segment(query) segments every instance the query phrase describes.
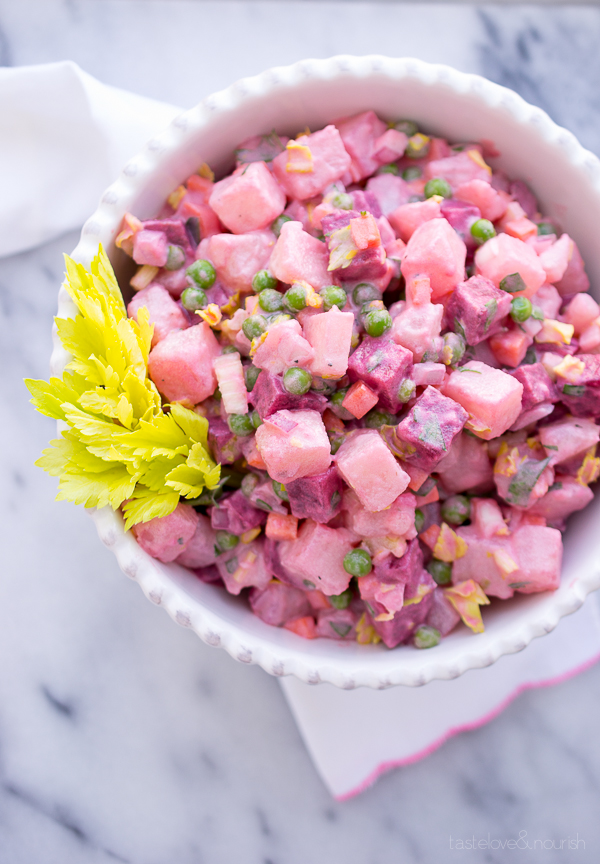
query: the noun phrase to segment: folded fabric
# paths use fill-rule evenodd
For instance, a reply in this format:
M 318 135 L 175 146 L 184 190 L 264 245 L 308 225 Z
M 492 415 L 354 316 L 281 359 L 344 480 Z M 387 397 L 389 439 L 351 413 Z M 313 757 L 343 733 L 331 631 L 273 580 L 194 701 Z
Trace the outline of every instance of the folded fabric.
M 0 69 L 0 115 L 2 119 L 2 134 L 0 138 L 0 187 L 2 191 L 0 210 L 0 257 L 34 247 L 81 225 L 94 210 L 103 191 L 118 175 L 126 163 L 154 133 L 160 131 L 179 113 L 181 109 L 102 84 L 69 61 L 37 66 Z
M 70 61 L 39 66 L 0 69 L 0 112 L 4 122 L 0 142 L 0 180 L 3 192 L 0 207 L 0 255 L 12 254 L 35 246 L 78 226 L 95 210 L 100 195 L 148 138 L 160 131 L 180 112 L 177 108 L 101 84 Z M 523 653 L 502 657 L 494 666 L 470 672 L 452 681 L 436 681 L 418 689 L 399 687 L 386 691 L 357 690 L 348 692 L 324 684 L 313 688 L 293 678 L 282 681 L 283 690 L 318 771 L 333 795 L 341 799 L 361 791 L 386 769 L 422 758 L 454 733 L 486 723 L 523 689 L 549 684 L 575 673 L 600 657 L 600 622 L 595 598 L 590 598 L 582 609 L 562 622 L 551 635 L 534 641 Z

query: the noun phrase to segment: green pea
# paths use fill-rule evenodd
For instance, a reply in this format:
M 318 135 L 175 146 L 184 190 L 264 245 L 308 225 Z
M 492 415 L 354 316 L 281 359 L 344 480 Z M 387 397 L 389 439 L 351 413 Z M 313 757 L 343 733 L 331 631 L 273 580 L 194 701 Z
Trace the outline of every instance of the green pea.
M 359 577 L 368 575 L 372 569 L 372 562 L 371 557 L 367 551 L 363 549 L 358 548 L 352 550 L 346 554 L 343 560 L 343 565 L 346 572 L 353 576 Z
M 283 376 L 283 385 L 288 392 L 294 395 L 303 395 L 309 391 L 312 383 L 312 375 L 305 369 L 296 367 L 292 367 L 285 372 Z
M 206 290 L 212 286 L 216 279 L 216 271 L 212 264 L 207 260 L 203 259 L 199 259 L 189 266 L 186 271 L 186 275 L 190 276 L 193 280 L 197 287 Z
M 257 475 L 253 473 L 249 473 L 244 476 L 241 485 L 241 490 L 243 494 L 247 497 L 249 497 L 259 483 L 259 479 Z
M 380 411 L 374 408 L 370 411 L 367 414 L 364 418 L 364 423 L 367 428 L 373 428 L 377 429 L 384 425 L 392 425 L 394 422 L 394 416 L 386 412 Z
M 422 176 L 422 169 L 418 166 L 409 166 L 402 171 L 402 177 L 405 181 L 409 182 L 418 179 Z
M 418 133 L 418 127 L 416 123 L 412 121 L 408 120 L 400 120 L 393 124 L 393 128 L 407 135 L 409 138 L 413 136 Z
M 283 295 L 276 290 L 267 288 L 262 291 L 259 295 L 259 305 L 264 311 L 271 312 L 276 312 L 283 309 Z
M 352 592 L 349 588 L 347 590 L 338 595 L 329 595 L 328 597 L 329 601 L 334 608 L 339 609 L 346 609 L 349 605 L 352 599 Z
M 422 133 L 417 132 L 409 138 L 404 155 L 408 158 L 417 159 L 425 158 L 428 155 L 430 147 L 430 138 Z
M 446 365 L 456 365 L 462 358 L 466 350 L 466 341 L 461 335 L 457 333 L 450 332 L 445 334 L 443 338 L 444 344 L 441 354 L 441 360 Z
M 353 202 L 352 198 L 348 193 L 340 192 L 333 196 L 331 200 L 331 203 L 335 208 L 345 210 L 353 210 Z
M 342 403 L 348 391 L 348 388 L 343 388 L 333 393 L 330 400 L 333 405 L 340 407 L 342 407 Z
M 306 288 L 301 284 L 295 283 L 284 293 L 284 302 L 285 306 L 293 311 L 300 311 L 306 307 Z
M 207 304 L 207 300 L 206 293 L 200 288 L 190 286 L 184 290 L 181 296 L 182 305 L 189 311 L 193 312 L 205 308 Z
M 267 330 L 267 322 L 263 315 L 258 314 L 254 314 L 245 319 L 242 325 L 242 330 L 245 336 L 250 340 L 258 337 Z
M 252 287 L 255 292 L 259 293 L 266 289 L 274 289 L 277 285 L 277 280 L 268 270 L 264 269 L 256 272 L 252 280 Z
M 182 247 L 175 245 L 168 245 L 167 260 L 165 266 L 165 270 L 174 271 L 179 269 L 185 264 L 185 253 Z
M 512 319 L 517 323 L 521 323 L 527 320 L 532 315 L 533 309 L 531 301 L 524 297 L 520 296 L 518 297 L 514 297 L 511 301 L 511 309 L 510 314 Z
M 452 495 L 441 504 L 441 512 L 442 518 L 446 523 L 454 525 L 460 525 L 470 518 L 470 501 L 465 495 Z
M 334 285 L 330 285 L 321 289 L 319 293 L 323 300 L 324 309 L 327 311 L 333 307 L 334 305 L 341 309 L 345 307 L 347 300 L 347 296 L 345 290 L 342 288 Z
M 520 274 L 518 272 L 506 276 L 500 281 L 499 286 L 500 288 L 508 293 L 517 293 L 526 290 L 526 285 Z
M 223 355 L 224 354 L 230 354 L 235 353 L 239 354 L 240 353 L 238 348 L 232 345 L 226 345 L 222 350 Z
M 250 416 L 253 427 L 257 429 L 263 422 L 257 410 L 253 410 Z
M 282 214 L 274 220 L 271 224 L 271 231 L 275 234 L 276 238 L 280 236 L 281 229 L 283 225 L 287 222 L 292 221 L 291 217 Z
M 240 437 L 245 437 L 254 432 L 254 427 L 251 418 L 248 414 L 230 414 L 228 417 L 228 425 L 231 432 Z
M 385 310 L 371 310 L 365 317 L 364 324 L 366 332 L 372 337 L 380 337 L 392 327 L 392 319 L 390 313 Z
M 386 174 L 392 174 L 398 176 L 400 172 L 399 171 L 398 165 L 394 163 L 389 163 L 391 164 L 384 165 L 377 169 L 376 173 L 377 175 Z
M 411 399 L 415 392 L 416 388 L 415 382 L 410 379 L 405 379 L 400 386 L 398 393 L 398 400 L 402 403 L 407 403 Z
M 445 198 L 451 198 L 453 193 L 450 185 L 444 178 L 433 178 L 425 184 L 424 191 L 425 198 L 427 199 L 435 195 Z
M 427 566 L 427 570 L 438 585 L 446 585 L 451 583 L 452 577 L 452 565 L 448 563 L 433 558 Z
M 356 285 L 353 291 L 353 299 L 356 305 L 362 307 L 367 302 L 373 300 L 381 300 L 381 294 L 377 288 L 370 283 L 364 282 Z
M 416 648 L 421 649 L 426 649 L 434 647 L 439 644 L 441 636 L 440 631 L 433 627 L 426 625 L 421 625 L 415 630 L 413 637 L 413 642 Z
M 551 223 L 547 222 L 539 222 L 537 228 L 537 232 L 538 236 L 548 235 L 552 234 L 556 234 L 556 228 Z
M 272 487 L 277 497 L 284 501 L 289 502 L 289 497 L 284 484 L 278 482 L 278 481 L 272 480 Z
M 417 508 L 415 511 L 415 528 L 418 534 L 422 531 L 425 521 L 425 515 L 421 509 Z
M 472 237 L 476 239 L 479 243 L 483 243 L 497 235 L 496 231 L 491 221 L 484 219 L 479 219 L 472 223 L 470 230 Z
M 246 388 L 248 392 L 251 392 L 261 371 L 260 369 L 251 364 L 244 368 L 244 373 Z
M 217 530 L 215 537 L 215 544 L 218 550 L 222 552 L 235 548 L 239 542 L 239 537 L 225 530 Z

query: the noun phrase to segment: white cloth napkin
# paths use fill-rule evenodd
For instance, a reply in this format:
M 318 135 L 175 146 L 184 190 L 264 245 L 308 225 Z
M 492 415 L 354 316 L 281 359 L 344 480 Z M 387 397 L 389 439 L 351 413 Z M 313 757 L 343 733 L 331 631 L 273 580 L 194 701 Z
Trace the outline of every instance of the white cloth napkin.
M 101 84 L 70 61 L 39 66 L 0 69 L 0 113 L 3 123 L 0 139 L 0 255 L 12 254 L 37 245 L 81 225 L 94 210 L 104 189 L 114 180 L 125 163 L 178 113 L 180 109 Z M 600 620 L 596 599 L 591 597 L 583 608 L 566 620 L 550 635 L 535 641 L 522 653 L 501 658 L 493 667 L 472 671 L 453 681 L 437 681 L 420 688 L 397 687 L 386 691 L 341 691 L 329 685 L 312 687 L 292 678 L 282 681 L 283 690 L 318 771 L 334 797 L 345 798 L 364 789 L 384 770 L 422 758 L 453 734 L 488 722 L 523 689 L 550 684 L 577 673 L 600 657 Z

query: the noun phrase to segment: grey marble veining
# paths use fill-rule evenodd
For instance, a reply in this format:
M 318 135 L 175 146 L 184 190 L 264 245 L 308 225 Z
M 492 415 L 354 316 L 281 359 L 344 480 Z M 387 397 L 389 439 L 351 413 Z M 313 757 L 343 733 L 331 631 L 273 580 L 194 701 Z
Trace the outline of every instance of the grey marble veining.
M 600 666 L 560 686 L 524 694 L 487 727 L 454 738 L 426 760 L 387 775 L 361 796 L 342 804 L 332 802 L 313 770 L 276 682 L 260 670 L 236 664 L 224 652 L 208 648 L 147 601 L 98 541 L 91 521 L 76 507 L 54 503 L 55 483 L 32 464 L 54 431 L 54 423 L 33 413 L 20 379 L 47 376 L 51 325 L 62 268 L 61 253 L 75 246 L 75 234 L 28 253 L 0 260 L 1 508 L 4 553 L 0 582 L 0 864 L 297 864 L 344 861 L 353 864 L 598 860 L 600 847 L 598 717 Z M 276 63 L 340 52 L 406 53 L 480 72 L 516 89 L 574 131 L 589 148 L 600 151 L 597 43 L 600 35 L 600 10 L 592 8 L 473 7 L 343 3 L 208 3 L 173 0 L 86 0 L 8 3 L 0 0 L 0 59 L 17 64 L 72 58 L 104 81 L 185 105 L 237 78 Z M 531 841 L 579 836 L 586 843 L 575 852 L 456 851 L 457 839 L 516 839 L 523 830 Z M 233 36 L 218 43 L 210 34 L 225 30 Z

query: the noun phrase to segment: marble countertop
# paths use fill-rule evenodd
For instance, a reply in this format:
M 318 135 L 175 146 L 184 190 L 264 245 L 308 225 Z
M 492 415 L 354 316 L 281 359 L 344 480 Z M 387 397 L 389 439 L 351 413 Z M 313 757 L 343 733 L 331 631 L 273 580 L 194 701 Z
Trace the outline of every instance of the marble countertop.
M 205 864 L 300 864 L 325 861 L 364 864 L 464 861 L 599 860 L 600 749 L 597 727 L 600 666 L 558 686 L 521 695 L 500 717 L 477 731 L 459 735 L 423 761 L 388 774 L 362 795 L 344 803 L 333 803 L 309 761 L 278 684 L 259 669 L 242 666 L 174 624 L 122 575 L 113 556 L 99 543 L 92 523 L 80 509 L 53 502 L 56 484 L 32 464 L 54 431 L 54 423 L 33 413 L 21 378 L 47 376 L 51 327 L 64 252 L 76 246 L 75 233 L 29 252 L 0 260 L 0 356 L 2 360 L 2 519 L 5 554 L 0 580 L 0 857 L 1 864 Z M 0 64 L 18 65 L 71 59 L 105 82 L 186 107 L 241 76 L 308 56 L 370 52 L 411 55 L 480 73 L 513 88 L 577 134 L 584 145 L 600 153 L 600 9 L 592 7 L 540 7 L 304 2 L 182 2 L 175 0 L 0 0 Z M 460 850 L 472 836 L 506 841 L 524 835 L 530 841 L 578 838 L 578 851 Z

